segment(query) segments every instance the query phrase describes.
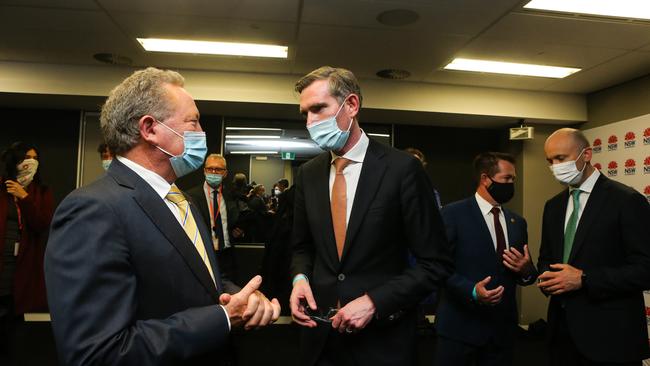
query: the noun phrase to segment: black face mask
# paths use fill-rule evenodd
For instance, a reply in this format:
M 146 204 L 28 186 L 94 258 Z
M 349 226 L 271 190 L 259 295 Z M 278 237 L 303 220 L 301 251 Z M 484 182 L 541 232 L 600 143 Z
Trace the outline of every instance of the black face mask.
M 511 200 L 514 195 L 514 183 L 503 183 L 497 182 L 488 177 L 492 183 L 487 189 L 488 192 L 494 200 L 500 204 L 504 204 Z

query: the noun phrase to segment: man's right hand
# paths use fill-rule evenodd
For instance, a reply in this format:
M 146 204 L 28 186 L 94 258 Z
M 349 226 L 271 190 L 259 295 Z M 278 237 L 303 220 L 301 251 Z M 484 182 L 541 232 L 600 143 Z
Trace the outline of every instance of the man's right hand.
M 310 287 L 307 280 L 303 278 L 296 281 L 293 287 L 290 299 L 290 306 L 293 319 L 297 324 L 312 328 L 317 326 L 316 322 L 307 315 L 303 304 L 306 302 L 309 307 L 313 310 L 317 310 L 317 305 L 315 301 Z
M 476 283 L 475 288 L 476 289 L 477 301 L 483 304 L 490 305 L 494 305 L 498 304 L 501 300 L 504 292 L 504 287 L 500 286 L 494 289 L 490 290 L 486 289 L 486 285 L 491 281 L 491 276 L 489 276 L 484 279 Z
M 258 275 L 253 278 L 237 293 L 233 295 L 223 293 L 219 298 L 221 306 L 224 306 L 230 319 L 231 327 L 235 327 L 239 326 L 245 322 L 245 329 L 249 329 L 267 325 L 277 320 L 280 314 L 280 305 L 277 299 L 270 301 L 258 290 L 262 282 L 262 277 Z

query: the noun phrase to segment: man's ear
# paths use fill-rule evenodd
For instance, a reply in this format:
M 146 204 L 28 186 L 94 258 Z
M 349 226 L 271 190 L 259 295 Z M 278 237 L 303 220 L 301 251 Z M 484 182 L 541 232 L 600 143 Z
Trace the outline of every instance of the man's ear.
M 592 158 L 593 154 L 592 148 L 590 147 L 586 147 L 583 153 L 583 158 L 585 162 L 590 162 Z
M 154 145 L 158 145 L 158 140 L 156 134 L 155 128 L 156 122 L 155 118 L 149 115 L 145 115 L 140 118 L 138 122 L 138 126 L 140 134 L 145 141 Z
M 348 108 L 348 113 L 351 118 L 355 118 L 358 114 L 360 107 L 360 102 L 359 98 L 356 94 L 352 93 L 354 94 L 350 94 L 345 103 L 346 103 L 346 107 L 344 108 Z

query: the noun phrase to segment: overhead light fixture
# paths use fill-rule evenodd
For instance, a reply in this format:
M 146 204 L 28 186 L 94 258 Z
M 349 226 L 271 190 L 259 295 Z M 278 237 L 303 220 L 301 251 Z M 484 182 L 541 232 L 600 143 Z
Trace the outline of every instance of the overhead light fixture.
M 614 17 L 641 19 L 646 19 L 650 20 L 650 3 L 646 0 L 545 0 L 532 0 L 525 5 L 524 8 L 561 12 L 585 14 Z
M 391 136 L 388 134 L 372 133 L 367 133 L 368 136 L 381 137 L 388 138 Z
M 226 144 L 235 145 L 248 145 L 253 147 L 268 148 L 276 149 L 289 148 L 311 148 L 314 144 L 310 142 L 286 141 L 280 141 L 258 140 L 226 140 Z
M 284 46 L 244 43 L 220 42 L 199 41 L 167 39 L 147 38 L 136 38 L 146 51 L 200 54 L 243 56 L 279 58 L 288 58 L 288 47 Z
M 232 154 L 248 154 L 252 155 L 257 154 L 263 154 L 267 155 L 278 154 L 278 151 L 233 151 L 229 153 Z
M 281 138 L 281 136 L 261 135 L 225 135 L 226 139 L 277 139 Z
M 563 67 L 540 65 L 493 61 L 473 59 L 456 58 L 443 69 L 478 72 L 493 73 L 515 75 L 553 78 L 563 78 L 582 70 L 578 68 Z
M 282 131 L 282 129 L 278 128 L 265 128 L 247 127 L 226 127 L 226 130 L 236 130 L 255 131 Z

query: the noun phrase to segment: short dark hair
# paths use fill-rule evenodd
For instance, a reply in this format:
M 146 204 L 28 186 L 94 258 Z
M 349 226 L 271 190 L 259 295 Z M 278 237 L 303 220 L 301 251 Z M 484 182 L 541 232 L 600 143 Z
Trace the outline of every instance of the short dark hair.
M 357 95 L 359 100 L 359 107 L 361 107 L 363 99 L 358 81 L 354 74 L 349 70 L 342 68 L 336 68 L 329 66 L 322 66 L 306 75 L 296 82 L 294 89 L 297 93 L 302 93 L 302 91 L 313 83 L 318 80 L 328 80 L 329 92 L 338 102 L 340 104 L 351 94 Z
M 289 181 L 288 180 L 283 178 L 284 179 L 280 179 L 277 183 L 279 187 L 280 186 L 286 189 L 289 185 Z
M 500 159 L 501 160 L 507 161 L 513 164 L 513 165 L 517 163 L 513 155 L 507 153 L 495 152 L 484 152 L 477 155 L 474 159 L 473 163 L 474 173 L 474 177 L 477 183 L 479 182 L 482 174 L 486 174 L 490 178 L 495 176 L 499 171 L 498 163 Z
M 2 177 L 3 181 L 7 179 L 16 180 L 17 174 L 17 170 L 16 166 L 24 160 L 27 152 L 32 149 L 36 151 L 40 166 L 40 153 L 35 145 L 19 141 L 13 143 L 1 153 L 1 159 L 4 166 L 4 170 L 2 173 Z M 40 170 L 39 168 L 34 176 L 33 181 L 39 184 L 41 183 Z

